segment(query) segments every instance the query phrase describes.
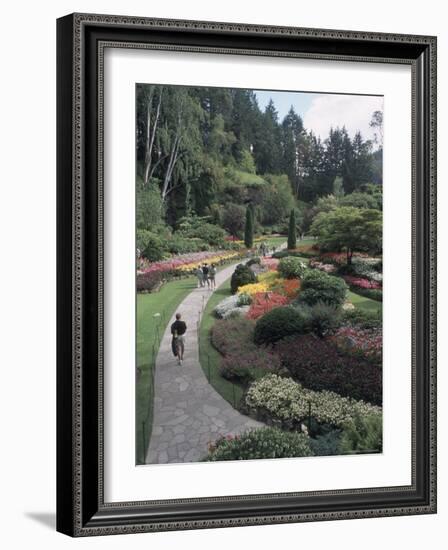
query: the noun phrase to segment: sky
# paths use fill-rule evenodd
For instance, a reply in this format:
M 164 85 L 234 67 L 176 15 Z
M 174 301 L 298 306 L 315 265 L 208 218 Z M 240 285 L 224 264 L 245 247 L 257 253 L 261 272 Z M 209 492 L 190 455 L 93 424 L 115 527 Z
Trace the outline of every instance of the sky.
M 372 114 L 376 110 L 383 110 L 383 96 L 367 96 L 336 94 L 325 94 L 301 92 L 271 91 L 254 90 L 260 107 L 263 111 L 271 98 L 279 115 L 279 120 L 282 121 L 292 105 L 297 114 L 302 117 L 305 129 L 312 131 L 323 139 L 328 136 L 330 128 L 345 126 L 349 134 L 352 138 L 359 129 L 364 139 L 374 139 L 374 131 L 369 126 Z

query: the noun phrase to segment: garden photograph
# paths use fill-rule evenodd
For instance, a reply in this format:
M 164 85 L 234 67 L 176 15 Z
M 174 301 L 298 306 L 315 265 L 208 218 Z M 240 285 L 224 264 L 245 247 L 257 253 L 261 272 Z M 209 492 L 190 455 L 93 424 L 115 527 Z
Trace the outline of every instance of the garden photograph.
M 135 104 L 136 166 L 136 229 L 135 233 L 136 289 L 135 459 L 136 465 L 312 457 L 381 453 L 383 429 L 382 304 L 383 274 L 382 248 L 383 168 L 383 96 L 291 91 L 181 86 L 144 83 L 136 85 Z

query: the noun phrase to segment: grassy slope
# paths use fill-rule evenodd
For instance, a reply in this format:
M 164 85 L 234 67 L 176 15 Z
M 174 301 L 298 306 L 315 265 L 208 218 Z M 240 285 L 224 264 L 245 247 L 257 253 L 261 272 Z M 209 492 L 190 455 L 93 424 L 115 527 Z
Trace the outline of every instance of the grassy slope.
M 152 407 L 154 363 L 159 347 L 160 340 L 167 324 L 179 304 L 196 285 L 196 280 L 193 276 L 177 281 L 173 281 L 164 285 L 159 292 L 146 294 L 137 294 L 137 366 L 138 370 L 136 388 L 136 456 L 139 463 L 144 460 L 145 448 L 149 441 L 152 422 Z M 154 317 L 154 313 L 160 313 L 160 317 Z M 146 423 L 143 431 L 143 422 Z

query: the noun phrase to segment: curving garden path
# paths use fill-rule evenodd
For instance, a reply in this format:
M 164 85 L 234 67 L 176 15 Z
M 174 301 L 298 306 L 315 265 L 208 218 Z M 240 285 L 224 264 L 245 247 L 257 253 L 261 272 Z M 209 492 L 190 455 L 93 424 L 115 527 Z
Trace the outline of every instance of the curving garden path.
M 183 365 L 179 366 L 171 350 L 171 338 L 170 327 L 174 319 L 170 320 L 163 335 L 155 364 L 153 424 L 151 437 L 145 463 L 167 463 L 194 462 L 206 457 L 208 443 L 217 439 L 220 435 L 237 434 L 250 428 L 259 427 L 263 424 L 243 415 L 233 408 L 209 383 L 201 367 L 199 360 L 198 330 L 201 314 L 212 292 L 206 288 L 200 288 L 192 291 L 177 308 L 187 325 L 185 352 Z M 237 263 L 220 270 L 215 277 L 217 288 L 231 276 Z

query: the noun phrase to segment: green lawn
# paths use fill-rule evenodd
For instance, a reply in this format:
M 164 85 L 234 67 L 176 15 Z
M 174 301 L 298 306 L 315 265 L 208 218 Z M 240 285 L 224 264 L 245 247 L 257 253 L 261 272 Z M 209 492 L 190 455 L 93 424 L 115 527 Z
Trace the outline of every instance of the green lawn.
M 382 303 L 378 301 L 359 295 L 351 291 L 348 292 L 348 297 L 355 307 L 365 311 L 370 312 L 382 311 Z
M 206 377 L 217 392 L 234 407 L 241 399 L 243 392 L 241 387 L 221 377 L 219 373 L 218 367 L 221 356 L 219 352 L 212 346 L 210 339 L 210 330 L 217 318 L 213 315 L 213 310 L 216 305 L 226 297 L 230 295 L 230 278 L 215 291 L 208 301 L 202 317 L 199 335 L 199 353 L 200 363 Z
M 144 294 L 137 294 L 137 364 L 136 397 L 136 454 L 138 463 L 143 463 L 151 432 L 152 422 L 153 383 L 154 365 L 162 336 L 166 326 L 179 304 L 196 285 L 196 277 L 190 277 L 166 283 L 159 292 Z M 157 312 L 161 316 L 154 317 Z

